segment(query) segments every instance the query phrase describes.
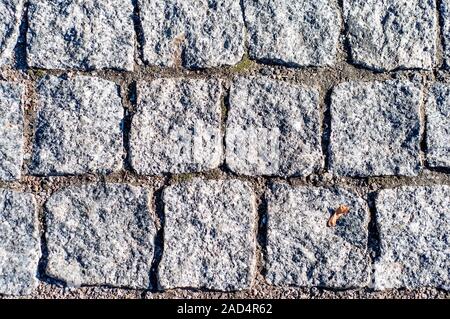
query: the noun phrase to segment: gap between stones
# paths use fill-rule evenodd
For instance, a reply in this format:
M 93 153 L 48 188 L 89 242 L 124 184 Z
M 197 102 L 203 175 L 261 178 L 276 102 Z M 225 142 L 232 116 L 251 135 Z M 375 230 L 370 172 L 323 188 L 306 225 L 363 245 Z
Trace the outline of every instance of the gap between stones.
M 133 22 L 135 31 L 136 41 L 135 61 L 135 65 L 138 64 L 136 60 L 140 61 L 144 61 L 144 46 L 145 40 L 143 28 L 140 16 L 140 7 L 137 0 L 132 0 L 132 4 L 134 9 L 133 14 Z

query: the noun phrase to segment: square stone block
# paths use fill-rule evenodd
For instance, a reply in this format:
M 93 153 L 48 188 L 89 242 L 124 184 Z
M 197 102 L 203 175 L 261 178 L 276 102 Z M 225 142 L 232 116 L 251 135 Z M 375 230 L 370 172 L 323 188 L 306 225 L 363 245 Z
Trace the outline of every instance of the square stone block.
M 418 174 L 421 166 L 419 154 L 420 150 L 420 121 L 419 110 L 422 99 L 421 89 L 410 82 L 387 81 L 385 82 L 349 82 L 340 84 L 335 87 L 331 99 L 331 133 L 329 153 L 330 157 L 330 171 L 334 174 L 341 176 L 356 176 L 363 177 L 372 176 L 395 175 L 414 176 Z
M 309 175 L 323 166 L 323 159 L 321 145 L 321 128 L 319 100 L 318 90 L 301 86 L 259 77 L 246 78 L 240 77 L 235 79 L 232 85 L 230 95 L 230 109 L 228 113 L 226 132 L 226 163 L 232 171 L 239 174 L 248 175 L 300 176 Z
M 37 88 L 38 103 L 39 107 L 37 116 L 32 158 L 30 169 L 33 175 L 80 175 L 90 173 L 98 173 L 105 174 L 121 170 L 124 154 L 122 124 L 124 113 L 118 87 L 115 83 L 98 78 L 85 76 L 79 76 L 69 79 L 51 76 L 40 81 Z
M 184 173 L 205 171 L 216 168 L 220 165 L 222 158 L 221 108 L 222 89 L 220 81 L 216 80 L 190 79 L 158 79 L 151 82 L 140 82 L 138 86 L 138 104 L 136 112 L 133 116 L 130 135 L 130 158 L 133 169 L 140 174 L 149 175 L 162 175 L 168 173 Z
M 81 70 L 112 69 L 132 71 L 134 63 L 135 32 L 133 21 L 133 5 L 131 0 L 97 0 L 93 1 L 63 0 L 30 0 L 28 11 L 27 55 L 28 64 L 32 67 L 47 69 L 77 69 Z
M 293 187 L 283 184 L 274 184 L 267 196 L 268 207 L 267 262 L 267 273 L 266 277 L 269 283 L 278 286 L 315 286 L 339 289 L 366 287 L 369 283 L 370 260 L 367 252 L 369 213 L 368 205 L 364 200 L 348 190 L 339 188 Z M 328 227 L 327 222 L 330 217 L 341 205 L 349 206 L 349 212 L 337 221 L 336 227 Z
M 229 180 L 217 181 L 197 179 L 166 188 L 163 193 L 165 222 L 164 229 L 164 250 L 162 259 L 158 269 L 159 282 L 162 289 L 181 287 L 203 288 L 226 291 L 248 289 L 251 285 L 256 269 L 256 227 L 257 219 L 255 197 L 251 189 L 246 183 L 236 180 Z

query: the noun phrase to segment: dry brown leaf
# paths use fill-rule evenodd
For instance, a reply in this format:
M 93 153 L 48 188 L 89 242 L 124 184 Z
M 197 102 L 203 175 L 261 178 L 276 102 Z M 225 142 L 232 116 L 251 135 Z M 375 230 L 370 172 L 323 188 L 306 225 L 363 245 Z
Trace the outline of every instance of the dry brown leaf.
M 345 205 L 340 205 L 330 217 L 328 220 L 327 225 L 329 227 L 335 227 L 338 219 L 343 216 L 347 214 L 349 211 L 349 207 Z

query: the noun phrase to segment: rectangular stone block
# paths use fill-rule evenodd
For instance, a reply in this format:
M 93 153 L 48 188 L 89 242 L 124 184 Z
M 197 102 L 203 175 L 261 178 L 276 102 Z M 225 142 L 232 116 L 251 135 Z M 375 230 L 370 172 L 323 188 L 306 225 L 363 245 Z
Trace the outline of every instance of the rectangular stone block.
M 380 239 L 381 254 L 375 265 L 375 289 L 379 290 L 395 288 L 401 288 L 414 289 L 424 287 L 432 287 L 450 290 L 450 186 L 430 186 L 428 187 L 401 187 L 394 189 L 388 189 L 380 191 L 376 200 L 376 207 L 377 213 L 376 218 Z
M 37 116 L 32 158 L 30 169 L 33 175 L 78 175 L 90 173 L 98 173 L 105 174 L 121 170 L 124 154 L 122 124 L 124 113 L 118 87 L 115 83 L 98 78 L 85 76 L 78 76 L 68 79 L 61 77 L 49 76 L 40 81 L 37 88 L 37 92 L 39 108 Z
M 134 58 L 135 34 L 133 20 L 133 1 L 127 0 L 98 0 L 94 1 L 60 0 L 43 1 L 39 0 L 30 0 L 28 11 L 27 55 L 28 63 L 31 67 L 49 69 L 76 69 L 83 70 L 102 69 L 133 70 Z
M 123 184 L 93 184 L 95 185 L 73 186 L 58 191 L 50 197 L 45 206 L 46 238 L 48 253 L 46 272 L 49 276 L 65 282 L 70 286 L 93 285 L 101 285 L 139 289 L 145 289 L 150 287 L 150 272 L 154 251 L 154 243 L 156 232 L 154 216 L 150 208 L 150 194 L 146 189 Z
M 338 9 L 335 1 L 327 0 L 308 0 L 304 1 L 292 0 L 275 1 L 267 0 L 243 0 L 246 24 L 248 29 L 249 50 L 251 58 L 268 63 L 285 64 L 291 66 L 330 66 L 334 64 L 336 55 L 341 23 Z
M 20 84 L 0 81 L 0 180 L 5 181 L 12 181 L 20 179 L 23 160 L 23 151 L 24 139 L 23 135 L 24 125 L 23 103 L 24 87 Z
M 164 251 L 158 272 L 160 288 L 167 289 L 179 287 L 202 288 L 226 291 L 248 289 L 255 274 L 256 266 L 256 227 L 257 219 L 255 197 L 250 187 L 245 183 L 237 180 L 209 181 L 197 179 L 165 188 L 163 195 L 165 221 L 164 230 Z
M 145 0 L 138 0 L 141 20 L 145 42 L 143 46 L 144 59 L 148 64 L 166 67 L 172 67 L 183 66 L 189 68 L 206 68 L 237 64 L 242 58 L 244 54 L 244 23 L 239 0 L 224 0 L 218 1 L 198 0 L 194 2 L 190 0 L 155 0 L 151 1 Z
M 236 173 L 246 175 L 305 176 L 312 173 L 322 167 L 323 161 L 321 146 L 321 132 L 319 100 L 318 90 L 259 77 L 244 78 L 239 76 L 233 82 L 230 94 L 230 109 L 228 113 L 226 132 L 226 163 L 231 170 Z
M 349 43 L 351 59 L 357 64 L 378 71 L 390 71 L 398 69 L 424 69 L 428 70 L 434 67 L 435 63 L 437 27 L 436 10 L 435 1 L 429 0 L 343 0 L 344 19 L 347 30 L 347 39 Z
M 18 40 L 20 23 L 21 23 L 21 18 L 23 11 L 24 0 L 0 0 L 0 66 L 11 63 L 13 58 L 14 50 Z
M 30 295 L 36 287 L 38 282 L 37 278 L 38 264 L 41 254 L 38 224 L 38 219 L 35 201 L 32 195 L 3 189 L 0 189 L 0 223 L 0 294 L 13 295 Z
M 436 83 L 429 90 L 426 105 L 426 149 L 428 165 L 432 167 L 450 167 L 450 85 L 446 84 Z
M 339 289 L 345 289 L 363 287 L 369 285 L 369 276 L 370 262 L 367 252 L 369 213 L 367 203 L 361 198 L 346 189 L 336 188 L 292 187 L 285 184 L 273 184 L 267 195 L 268 210 L 267 259 L 267 279 L 270 284 L 278 286 L 315 286 Z M 328 227 L 327 222 L 330 217 L 341 205 L 346 205 L 351 210 L 339 219 L 335 227 Z
M 385 82 L 350 82 L 339 84 L 334 88 L 331 99 L 331 133 L 329 153 L 330 157 L 330 171 L 334 174 L 341 176 L 358 176 L 362 177 L 371 176 L 396 175 L 414 176 L 418 174 L 421 165 L 419 156 L 420 144 L 420 122 L 419 109 L 422 98 L 421 89 L 410 82 L 387 81 Z
M 221 107 L 222 90 L 220 81 L 216 80 L 192 79 L 158 79 L 148 83 L 140 82 L 138 86 L 138 104 L 136 112 L 133 116 L 130 135 L 130 158 L 133 169 L 140 174 L 151 175 L 161 175 L 167 173 L 183 173 L 204 171 L 216 168 L 220 165 L 222 158 Z

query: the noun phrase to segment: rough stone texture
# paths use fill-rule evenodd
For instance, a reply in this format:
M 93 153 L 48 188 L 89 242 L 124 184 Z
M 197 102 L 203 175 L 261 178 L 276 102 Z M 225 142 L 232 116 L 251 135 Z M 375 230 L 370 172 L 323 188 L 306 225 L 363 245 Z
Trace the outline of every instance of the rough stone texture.
M 0 81 L 0 180 L 9 181 L 20 179 L 23 159 L 23 127 L 24 123 L 23 114 L 23 106 L 22 102 L 24 91 L 24 87 L 19 84 Z
M 27 56 L 29 65 L 33 67 L 49 69 L 79 69 L 83 70 L 98 69 L 104 69 L 133 70 L 134 56 L 135 34 L 133 22 L 133 6 L 131 0 L 91 0 L 87 1 L 69 0 L 30 0 L 28 12 Z
M 13 55 L 15 45 L 17 44 L 18 36 L 19 32 L 20 20 L 22 13 L 24 0 L 0 0 L 0 66 L 7 64 L 10 62 Z
M 156 230 L 150 210 L 150 196 L 148 191 L 143 188 L 135 187 L 123 184 L 97 184 L 78 187 L 68 187 L 52 195 L 46 204 L 46 237 L 48 253 L 48 260 L 46 271 L 49 276 L 65 281 L 69 285 L 73 286 L 88 285 L 103 285 L 133 288 L 149 288 L 150 283 L 149 277 L 154 250 L 154 238 L 156 234 Z
M 168 1 L 164 0 L 138 0 L 144 39 L 144 44 L 143 48 L 144 60 L 152 65 L 170 67 L 183 66 L 189 68 L 206 68 L 227 65 L 233 65 L 239 62 L 244 54 L 244 25 L 242 12 L 240 6 L 240 0 L 172 0 Z
M 331 115 L 330 170 L 335 174 L 342 176 L 365 176 L 398 175 L 414 176 L 418 174 L 420 167 L 419 151 L 420 145 L 420 129 L 419 108 L 422 98 L 422 91 L 410 82 L 388 81 L 384 82 L 368 82 L 364 83 L 350 82 L 339 84 L 332 93 Z
M 0 294 L 15 295 L 31 294 L 37 285 L 37 277 L 38 264 L 40 256 L 40 246 L 36 206 L 34 198 L 29 194 L 0 189 L 0 223 Z
M 308 175 L 322 166 L 321 136 L 320 120 L 319 95 L 317 89 L 305 88 L 300 86 L 258 77 L 252 78 L 245 78 L 239 77 L 233 82 L 230 94 L 230 109 L 228 115 L 226 134 L 226 162 L 230 169 L 239 174 L 250 175 L 279 175 L 283 176 L 298 175 Z
M 444 58 L 444 65 L 447 69 L 450 68 L 450 0 L 441 0 L 440 12 L 440 16 L 442 23 L 441 28 L 441 32 L 443 40 L 443 44 L 444 50 L 443 54 Z
M 43 175 L 81 174 L 94 172 L 105 173 L 117 171 L 122 167 L 123 143 L 122 129 L 123 111 L 121 99 L 118 93 L 118 86 L 112 82 L 93 77 L 77 76 L 71 79 L 50 76 L 40 81 L 37 89 L 39 108 L 36 123 L 36 129 L 31 170 L 33 174 Z
M 245 18 L 249 33 L 248 37 L 250 57 L 268 63 L 278 63 L 296 66 L 329 66 L 334 64 L 341 24 L 338 9 L 335 1 L 327 0 L 308 0 L 304 1 L 292 0 L 275 1 L 267 0 L 244 0 Z
M 367 18 L 360 40 L 372 41 L 370 36 L 382 30 L 369 51 L 376 59 L 399 61 L 398 56 L 417 63 L 416 57 L 430 57 L 430 71 L 420 69 L 378 73 L 382 69 L 367 70 L 368 65 L 352 61 L 349 24 L 344 23 L 344 6 L 348 0 L 263 1 L 235 0 L 235 2 L 204 0 L 0 0 L 0 81 L 13 86 L 6 95 L 15 97 L 6 99 L 0 93 L 0 188 L 34 193 L 42 243 L 31 250 L 44 255 L 31 266 L 22 259 L 4 255 L 4 244 L 15 250 L 15 257 L 30 250 L 21 250 L 15 229 L 5 231 L 10 226 L 0 218 L 0 290 L 9 287 L 26 287 L 20 291 L 0 292 L 0 300 L 18 292 L 31 298 L 450 298 L 447 217 L 418 227 L 426 239 L 410 239 L 410 247 L 401 246 L 402 257 L 395 260 L 395 252 L 385 253 L 380 245 L 375 215 L 367 233 L 366 220 L 357 227 L 340 224 L 336 228 L 324 228 L 332 211 L 342 202 L 337 200 L 328 204 L 326 196 L 319 192 L 314 201 L 293 191 L 292 200 L 278 201 L 283 208 L 298 205 L 293 211 L 302 218 L 290 218 L 289 208 L 278 209 L 278 214 L 270 214 L 269 224 L 278 218 L 280 233 L 288 233 L 294 238 L 281 241 L 280 247 L 292 247 L 286 259 L 278 258 L 293 267 L 270 268 L 267 253 L 268 201 L 276 196 L 270 190 L 273 184 L 288 183 L 292 187 L 315 189 L 324 186 L 323 192 L 342 193 L 342 187 L 373 203 L 372 213 L 375 213 L 375 192 L 396 187 L 426 185 L 437 188 L 448 216 L 448 190 L 443 191 L 437 185 L 450 185 L 450 167 L 446 147 L 450 140 L 446 131 L 449 115 L 444 112 L 450 73 L 441 68 L 449 67 L 449 0 L 422 0 L 421 4 L 433 10 L 404 10 L 401 6 L 383 12 L 375 7 L 390 6 L 389 0 L 356 2 L 350 11 L 375 4 L 360 21 L 367 17 L 379 15 L 386 20 L 378 27 Z M 83 249 L 72 248 L 72 257 L 60 259 L 71 264 L 68 268 L 63 263 L 53 267 L 77 278 L 58 277 L 48 270 L 46 204 L 51 195 L 66 187 L 76 187 L 94 182 L 122 183 L 157 191 L 154 196 L 145 196 L 151 221 L 157 221 L 158 234 L 151 237 L 152 250 L 143 248 L 137 253 L 116 240 L 117 235 L 134 239 L 139 246 L 143 236 L 130 233 L 131 224 L 123 221 L 119 195 L 81 195 L 60 207 L 82 207 L 86 214 L 82 217 L 94 226 L 71 232 L 94 262 L 86 261 Z M 226 180 L 233 176 L 250 183 L 257 201 L 252 205 L 252 234 L 248 241 L 255 245 L 255 232 L 258 244 L 255 249 L 243 238 L 248 232 L 236 226 L 237 221 L 247 222 L 247 215 L 227 212 L 220 216 L 211 206 L 241 207 L 244 195 L 217 200 L 223 193 L 232 194 L 232 187 L 224 188 L 212 195 L 194 191 L 181 194 L 172 206 L 181 206 L 171 237 L 182 254 L 166 248 L 163 190 L 195 176 L 208 185 L 210 179 Z M 65 70 L 27 68 L 27 48 L 30 54 L 32 43 L 42 42 L 45 56 L 42 61 L 53 67 L 65 59 L 58 57 L 59 52 L 67 53 Z M 412 81 L 423 86 L 424 97 L 403 86 L 397 89 L 364 89 L 357 84 L 377 80 Z M 76 82 L 75 75 L 95 76 L 119 84 L 74 86 L 39 84 L 46 75 L 60 75 L 59 83 Z M 248 90 L 248 102 L 239 102 L 240 130 L 227 130 L 227 120 L 231 121 L 233 105 L 229 93 Z M 343 115 L 333 113 L 331 88 L 349 80 L 359 89 L 343 90 Z M 10 180 L 2 179 L 2 167 L 11 164 L 1 157 L 9 154 L 13 160 L 22 158 L 22 150 L 16 148 L 23 141 L 23 163 L 16 168 L 22 175 Z M 238 147 L 229 148 L 243 164 L 243 173 L 238 160 L 234 172 L 225 165 L 227 137 L 234 132 Z M 301 208 L 316 205 L 321 221 L 315 226 L 320 235 L 304 230 L 305 220 L 312 217 Z M 90 203 L 97 199 L 121 212 L 107 220 L 122 225 L 111 227 L 99 221 L 105 215 L 102 207 Z M 28 219 L 37 214 L 30 209 L 30 215 L 11 213 L 15 226 L 24 227 L 29 235 L 35 228 L 26 227 Z M 140 274 L 127 266 L 147 252 L 151 260 Z M 141 274 L 142 281 L 131 279 L 124 283 L 110 282 L 125 277 L 110 270 L 117 265 L 135 277 Z M 202 69 L 209 57 L 217 57 L 216 66 L 224 65 L 225 56 L 235 57 L 233 66 Z M 232 225 L 225 228 L 230 232 L 218 240 L 217 229 L 221 227 L 206 227 L 221 218 Z M 332 141 L 332 115 L 338 121 L 342 140 L 326 149 Z M 161 285 L 160 266 L 165 265 L 166 278 L 186 285 L 179 288 Z M 265 44 L 271 58 L 253 56 L 252 45 Z M 22 95 L 23 125 L 12 125 L 21 114 L 3 106 L 18 105 Z M 394 288 L 374 291 L 401 283 L 402 276 L 415 283 L 414 289 Z M 42 21 L 41 29 L 48 33 L 45 39 L 33 37 L 33 22 Z M 424 24 L 407 24 L 430 16 L 436 33 L 425 30 Z M 301 103 L 301 99 L 282 89 L 285 85 L 304 92 L 305 100 L 315 103 Z M 150 22 L 155 28 L 139 23 L 145 19 L 144 5 L 149 6 L 155 17 Z M 167 64 L 150 61 L 142 43 L 150 47 L 150 53 L 162 60 L 167 52 Z M 78 274 L 89 275 L 89 268 L 98 282 L 83 280 L 72 270 L 72 264 L 79 266 Z M 226 245 L 229 237 L 241 242 L 243 249 L 219 249 Z M 133 73 L 111 65 L 109 57 L 121 57 L 116 62 L 129 68 L 138 67 Z M 416 192 L 398 203 L 400 210 L 416 201 Z M 62 9 L 38 17 L 37 6 Z M 132 30 L 122 42 L 114 39 L 123 30 L 122 23 Z M 0 201 L 0 216 L 12 207 L 12 201 Z M 282 154 L 271 151 L 280 141 L 288 141 Z M 202 150 L 189 158 L 192 143 L 198 142 Z M 145 160 L 132 163 L 133 146 L 136 153 L 142 153 Z M 73 240 L 54 240 L 63 251 Z M 60 233 L 88 223 L 70 222 Z M 396 247 L 405 242 L 402 235 L 391 237 Z M 394 230 L 402 227 L 418 232 L 403 219 Z M 130 143 L 132 126 L 142 137 Z M 126 263 L 114 255 L 125 256 L 121 249 L 131 250 Z M 216 123 L 210 126 L 213 134 L 194 123 Z M 204 212 L 206 222 L 200 223 L 192 216 Z M 333 171 L 333 146 L 340 154 Z M 402 6 L 412 8 L 419 2 L 403 0 Z M 160 260 L 170 254 L 175 261 L 170 265 Z M 247 87 L 234 77 L 245 77 L 251 83 Z M 250 248 L 254 255 L 248 260 L 235 254 L 247 254 Z M 116 51 L 93 48 L 96 45 L 121 49 Z M 425 54 L 419 44 L 433 43 Z M 418 134 L 418 106 L 420 104 L 421 134 Z M 39 155 L 38 145 L 45 143 L 42 161 Z M 147 127 L 132 121 L 142 116 L 142 123 L 152 123 Z M 191 88 L 204 85 L 207 95 Z M 132 197 L 127 205 L 139 205 L 140 200 Z M 247 18 L 248 33 L 245 33 L 241 22 Z M 296 147 L 309 140 L 311 148 Z M 304 65 L 292 57 L 308 58 Z M 30 269 L 30 275 L 22 276 L 21 269 Z M 14 6 L 24 2 L 25 7 L 14 11 Z M 114 126 L 113 139 L 109 122 L 120 123 Z M 332 15 L 338 15 L 338 23 L 332 24 Z M 433 205 L 424 211 L 436 214 Z M 104 12 L 91 9 L 104 5 Z M 436 195 L 423 195 L 425 202 Z M 151 157 L 148 150 L 161 152 Z M 134 61 L 129 58 L 135 45 Z M 306 284 L 293 281 L 303 277 Z M 357 113 L 359 103 L 366 108 Z M 339 221 L 346 224 L 349 214 Z M 42 83 L 53 83 L 52 76 Z M 210 89 L 218 81 L 217 91 Z M 414 123 L 414 129 L 402 129 Z M 361 248 L 352 242 L 364 242 Z M 439 164 L 432 153 L 440 156 Z M 330 34 L 341 30 L 338 37 Z M 440 5 L 442 21 L 438 21 Z M 317 256 L 317 264 L 309 261 Z M 436 247 L 446 256 L 437 254 Z M 257 80 L 262 75 L 269 80 Z M 282 161 L 287 167 L 277 167 Z M 273 249 L 272 254 L 283 254 Z M 30 22 L 27 14 L 30 5 Z
M 222 138 L 220 130 L 221 112 L 221 99 L 222 91 L 220 81 L 216 80 L 188 79 L 159 79 L 148 83 L 140 82 L 138 88 L 138 105 L 136 113 L 133 117 L 130 136 L 130 158 L 132 166 L 139 174 L 158 175 L 165 173 L 184 173 L 202 171 L 216 168 L 220 165 L 222 157 Z
M 427 129 L 427 160 L 429 166 L 436 167 L 450 167 L 450 85 L 437 83 L 429 90 L 429 93 L 426 105 Z
M 381 257 L 375 262 L 375 289 L 404 288 L 415 288 L 429 286 L 450 290 L 450 186 L 435 186 L 433 187 L 403 187 L 381 191 L 376 199 L 377 221 L 380 239 Z
M 396 69 L 431 69 L 435 63 L 437 25 L 435 0 L 343 0 L 344 18 L 347 30 L 347 37 L 350 47 L 351 56 L 354 63 L 379 71 L 390 71 Z
M 305 187 L 293 188 L 284 184 L 274 184 L 268 196 L 267 279 L 271 285 L 317 286 L 342 289 L 366 286 L 369 282 L 369 267 L 370 263 L 367 252 L 369 214 L 366 202 L 349 191 L 342 189 L 332 189 Z M 327 227 L 327 220 L 340 205 L 347 205 L 350 209 L 349 213 L 340 218 L 334 228 Z
M 161 288 L 165 289 L 177 287 L 184 287 L 203 288 L 228 291 L 246 289 L 250 287 L 256 267 L 256 206 L 254 194 L 247 184 L 238 180 L 206 181 L 195 179 L 195 180 L 166 188 L 163 193 L 165 221 L 164 230 L 164 252 L 159 268 L 159 281 Z

